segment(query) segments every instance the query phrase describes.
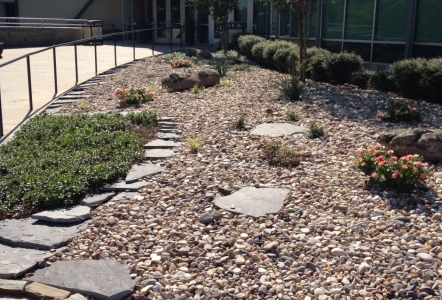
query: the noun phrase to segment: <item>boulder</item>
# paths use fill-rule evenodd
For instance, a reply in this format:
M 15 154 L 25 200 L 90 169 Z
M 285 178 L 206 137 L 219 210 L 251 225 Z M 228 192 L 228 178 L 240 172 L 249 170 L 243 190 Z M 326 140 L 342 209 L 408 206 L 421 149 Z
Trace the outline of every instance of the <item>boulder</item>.
M 196 57 L 200 51 L 199 49 L 193 48 L 185 48 L 185 55 L 189 57 Z
M 378 141 L 381 145 L 385 146 L 394 151 L 397 156 L 404 156 L 410 154 L 418 154 L 424 157 L 425 160 L 436 163 L 442 161 L 442 131 L 419 129 L 397 129 L 392 131 L 384 132 L 379 134 Z
M 195 85 L 209 87 L 207 86 L 212 86 L 220 82 L 220 75 L 217 71 L 210 69 L 205 69 L 200 71 L 196 74 L 189 74 L 173 73 L 165 77 L 161 80 L 162 86 L 172 91 L 177 91 L 182 90 L 189 89 Z
M 212 59 L 213 57 L 213 56 L 209 51 L 205 50 L 202 50 L 196 54 L 197 58 L 202 59 Z

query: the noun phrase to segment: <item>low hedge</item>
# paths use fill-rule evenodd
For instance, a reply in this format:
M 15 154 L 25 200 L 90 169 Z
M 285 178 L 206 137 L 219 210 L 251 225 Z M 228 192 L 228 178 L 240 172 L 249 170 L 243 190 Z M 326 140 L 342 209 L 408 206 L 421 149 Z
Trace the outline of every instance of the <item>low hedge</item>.
M 413 59 L 402 60 L 394 63 L 390 66 L 389 70 L 392 78 L 398 91 L 406 97 L 415 98 L 423 95 L 422 85 L 420 84 L 422 79 L 424 79 L 425 74 L 424 74 L 428 66 L 428 62 L 426 59 L 419 58 Z
M 327 62 L 327 73 L 330 81 L 337 84 L 343 84 L 349 82 L 351 77 L 354 72 L 360 72 L 363 68 L 363 61 L 361 57 L 354 53 L 341 52 L 343 53 L 333 53 L 330 58 Z
M 329 51 L 321 48 L 312 47 L 307 50 L 307 55 L 308 59 L 307 66 L 307 76 L 316 81 L 325 82 L 329 81 L 328 68 L 328 62 L 333 54 Z
M 265 41 L 265 39 L 261 37 L 253 35 L 243 35 L 238 38 L 238 47 L 242 53 L 248 57 L 249 58 L 253 58 L 252 53 L 252 49 L 254 45 L 260 42 Z
M 26 215 L 39 210 L 71 205 L 92 189 L 97 188 L 126 174 L 131 165 L 142 160 L 144 156 L 142 145 L 148 138 L 152 138 L 155 131 L 157 115 L 150 111 L 146 111 L 139 113 L 131 113 L 125 116 L 118 114 L 110 114 L 55 116 L 43 115 L 33 118 L 25 124 L 10 142 L 0 146 L 0 218 L 16 215 Z
M 381 70 L 383 71 L 373 72 L 371 75 L 368 82 L 368 87 L 374 89 L 381 91 L 388 92 L 396 90 L 394 81 L 389 70 Z

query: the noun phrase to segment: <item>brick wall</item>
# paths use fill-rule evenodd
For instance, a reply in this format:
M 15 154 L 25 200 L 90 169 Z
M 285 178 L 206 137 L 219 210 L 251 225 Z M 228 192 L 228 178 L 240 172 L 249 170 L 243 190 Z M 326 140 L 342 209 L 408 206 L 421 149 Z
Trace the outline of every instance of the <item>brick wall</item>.
M 9 26 L 7 27 L 0 27 L 0 42 L 4 42 L 4 48 L 31 47 L 49 46 L 68 42 L 81 39 L 83 38 L 83 28 L 29 28 Z

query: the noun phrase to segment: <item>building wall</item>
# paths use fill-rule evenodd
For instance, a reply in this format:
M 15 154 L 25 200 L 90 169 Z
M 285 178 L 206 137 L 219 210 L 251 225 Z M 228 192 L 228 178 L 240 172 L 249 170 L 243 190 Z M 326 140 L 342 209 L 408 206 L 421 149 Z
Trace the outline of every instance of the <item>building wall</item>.
M 5 13 L 5 7 L 4 3 L 1 3 L 0 1 L 0 17 L 4 17 L 6 16 Z
M 81 39 L 83 38 L 83 28 L 29 28 L 8 26 L 10 27 L 0 27 L 0 33 L 1 41 L 5 43 L 5 48 L 30 47 L 49 46 L 68 42 Z
M 89 0 L 19 0 L 19 11 L 20 17 L 51 18 L 59 18 L 72 19 L 75 17 L 88 1 Z M 95 0 L 82 16 L 79 18 L 83 19 L 96 20 L 102 20 L 106 29 L 111 27 L 113 23 L 116 29 L 122 29 L 122 0 Z

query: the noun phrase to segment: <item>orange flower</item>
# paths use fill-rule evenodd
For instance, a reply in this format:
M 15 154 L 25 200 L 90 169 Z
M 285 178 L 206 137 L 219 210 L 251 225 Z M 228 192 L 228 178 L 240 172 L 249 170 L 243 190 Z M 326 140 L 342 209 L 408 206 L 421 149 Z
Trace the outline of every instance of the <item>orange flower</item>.
M 377 177 L 377 173 L 375 172 L 374 172 L 371 174 L 371 178 L 376 178 Z
M 404 164 L 402 166 L 403 169 L 408 169 L 408 165 Z
M 421 178 L 419 179 L 426 179 L 426 174 L 425 173 L 421 173 L 419 177 Z

